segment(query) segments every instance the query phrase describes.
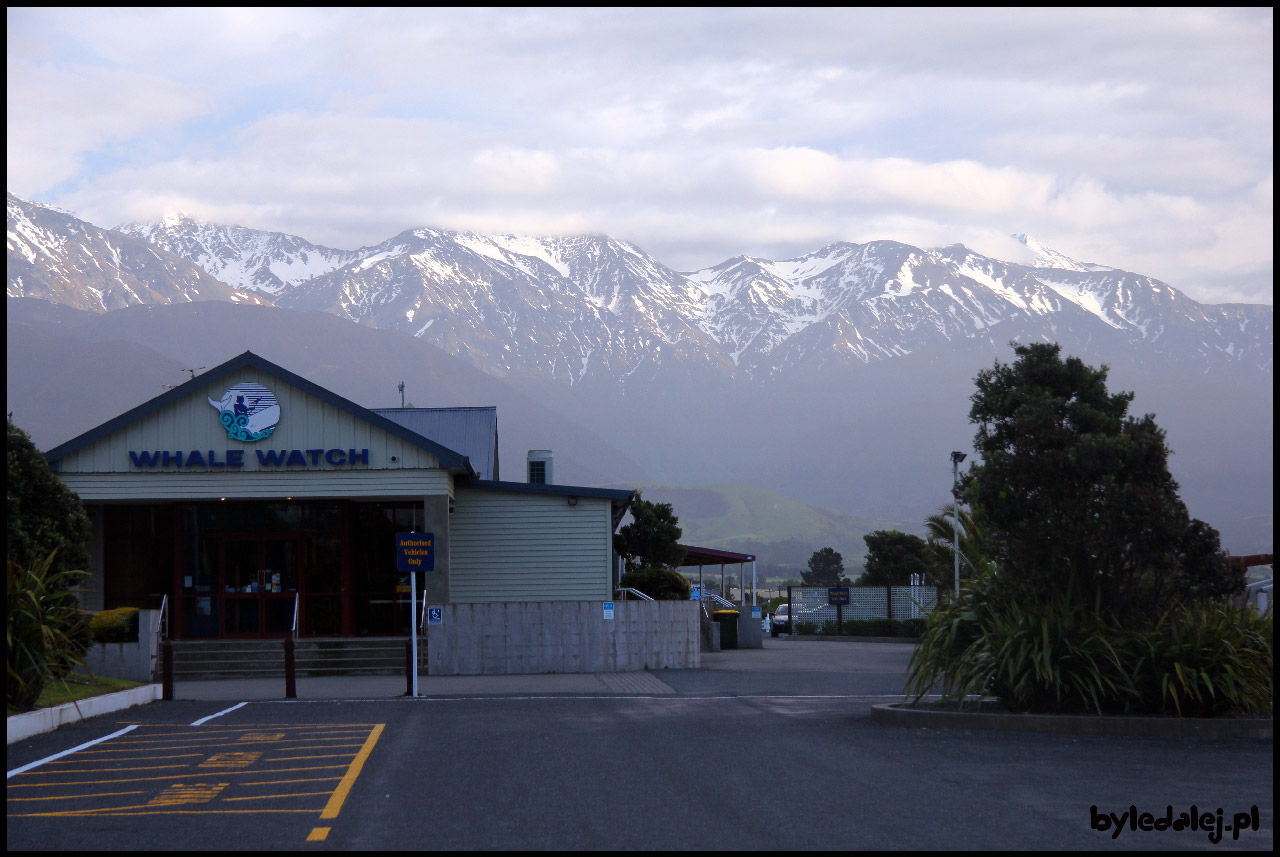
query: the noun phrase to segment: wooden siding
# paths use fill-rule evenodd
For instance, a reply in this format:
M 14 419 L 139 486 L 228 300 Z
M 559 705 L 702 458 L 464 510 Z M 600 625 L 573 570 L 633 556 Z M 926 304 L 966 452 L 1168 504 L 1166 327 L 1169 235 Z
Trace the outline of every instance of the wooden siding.
M 450 494 L 452 481 L 446 471 L 437 469 L 409 471 L 304 471 L 264 470 L 253 472 L 112 473 L 58 474 L 61 481 L 85 502 L 126 501 L 215 500 L 225 497 L 238 499 L 329 498 L 363 497 L 373 499 Z
M 227 450 L 244 450 L 242 472 L 277 469 L 260 467 L 254 450 L 369 449 L 368 470 L 386 470 L 438 468 L 437 456 L 371 425 L 264 372 L 246 368 L 202 389 L 197 393 L 145 417 L 61 459 L 58 473 L 145 473 L 168 472 L 205 476 L 205 471 L 174 467 L 134 468 L 128 451 L 216 451 L 221 461 Z M 250 444 L 229 439 L 208 399 L 220 400 L 226 389 L 243 382 L 256 382 L 273 391 L 281 407 L 281 420 L 271 438 Z M 325 464 L 321 456 L 321 463 L 293 473 L 315 471 L 346 472 L 350 468 Z
M 471 490 L 460 489 L 450 527 L 450 601 L 457 603 L 577 600 L 611 600 L 611 557 L 612 527 L 610 502 L 604 499 L 580 497 L 576 506 L 569 506 L 565 496 Z

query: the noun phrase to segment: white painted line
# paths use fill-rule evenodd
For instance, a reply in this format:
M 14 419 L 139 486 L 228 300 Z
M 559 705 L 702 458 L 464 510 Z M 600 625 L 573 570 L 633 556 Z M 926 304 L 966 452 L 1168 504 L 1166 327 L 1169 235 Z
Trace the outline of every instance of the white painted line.
M 111 734 L 82 744 L 78 746 L 20 767 L 7 772 L 7 779 L 19 774 L 31 770 L 44 764 L 58 759 L 89 747 L 123 735 L 137 728 L 137 723 Z
M 202 725 L 208 721 L 234 711 L 246 705 L 246 702 L 241 702 L 236 705 L 195 721 L 190 725 L 195 726 Z
M 859 700 L 886 699 L 903 700 L 903 694 L 826 695 L 747 695 L 725 696 L 674 696 L 670 694 L 655 696 L 627 695 L 623 696 L 605 695 L 567 695 L 521 696 L 436 696 L 412 698 L 404 697 L 267 700 L 258 700 L 243 704 L 267 705 L 280 704 L 308 704 L 416 702 L 493 701 L 569 700 L 654 700 L 668 702 L 683 702 L 729 700 Z

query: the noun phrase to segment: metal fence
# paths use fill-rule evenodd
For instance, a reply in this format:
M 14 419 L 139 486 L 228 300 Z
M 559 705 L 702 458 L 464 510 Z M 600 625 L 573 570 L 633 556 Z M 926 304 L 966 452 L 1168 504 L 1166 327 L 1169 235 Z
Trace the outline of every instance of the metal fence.
M 937 607 L 938 591 L 936 586 L 850 586 L 849 591 L 849 604 L 843 607 L 843 620 L 904 619 L 924 617 Z M 791 603 L 790 614 L 792 623 L 804 621 L 814 623 L 820 628 L 827 619 L 833 622 L 837 620 L 837 608 L 829 604 L 828 587 L 794 587 L 787 587 Z

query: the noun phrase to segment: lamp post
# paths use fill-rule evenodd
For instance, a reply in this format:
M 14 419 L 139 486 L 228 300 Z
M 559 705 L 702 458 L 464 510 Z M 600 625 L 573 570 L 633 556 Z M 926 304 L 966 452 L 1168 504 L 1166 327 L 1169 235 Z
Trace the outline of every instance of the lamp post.
M 957 598 L 959 594 L 959 571 L 960 563 L 959 540 L 959 508 L 958 469 L 959 463 L 966 458 L 966 454 L 959 451 L 954 451 L 950 453 L 953 466 L 953 492 L 954 504 L 953 523 L 954 545 L 954 571 L 955 591 Z

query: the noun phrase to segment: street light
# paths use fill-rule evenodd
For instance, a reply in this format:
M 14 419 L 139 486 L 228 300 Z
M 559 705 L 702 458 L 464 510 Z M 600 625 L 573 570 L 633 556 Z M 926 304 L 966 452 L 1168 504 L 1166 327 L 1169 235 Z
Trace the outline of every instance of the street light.
M 959 595 L 959 571 L 960 563 L 959 540 L 959 502 L 958 479 L 958 465 L 967 457 L 964 452 L 954 451 L 950 453 L 953 466 L 953 486 L 954 508 L 953 526 L 954 540 L 954 569 L 955 591 L 957 598 Z

